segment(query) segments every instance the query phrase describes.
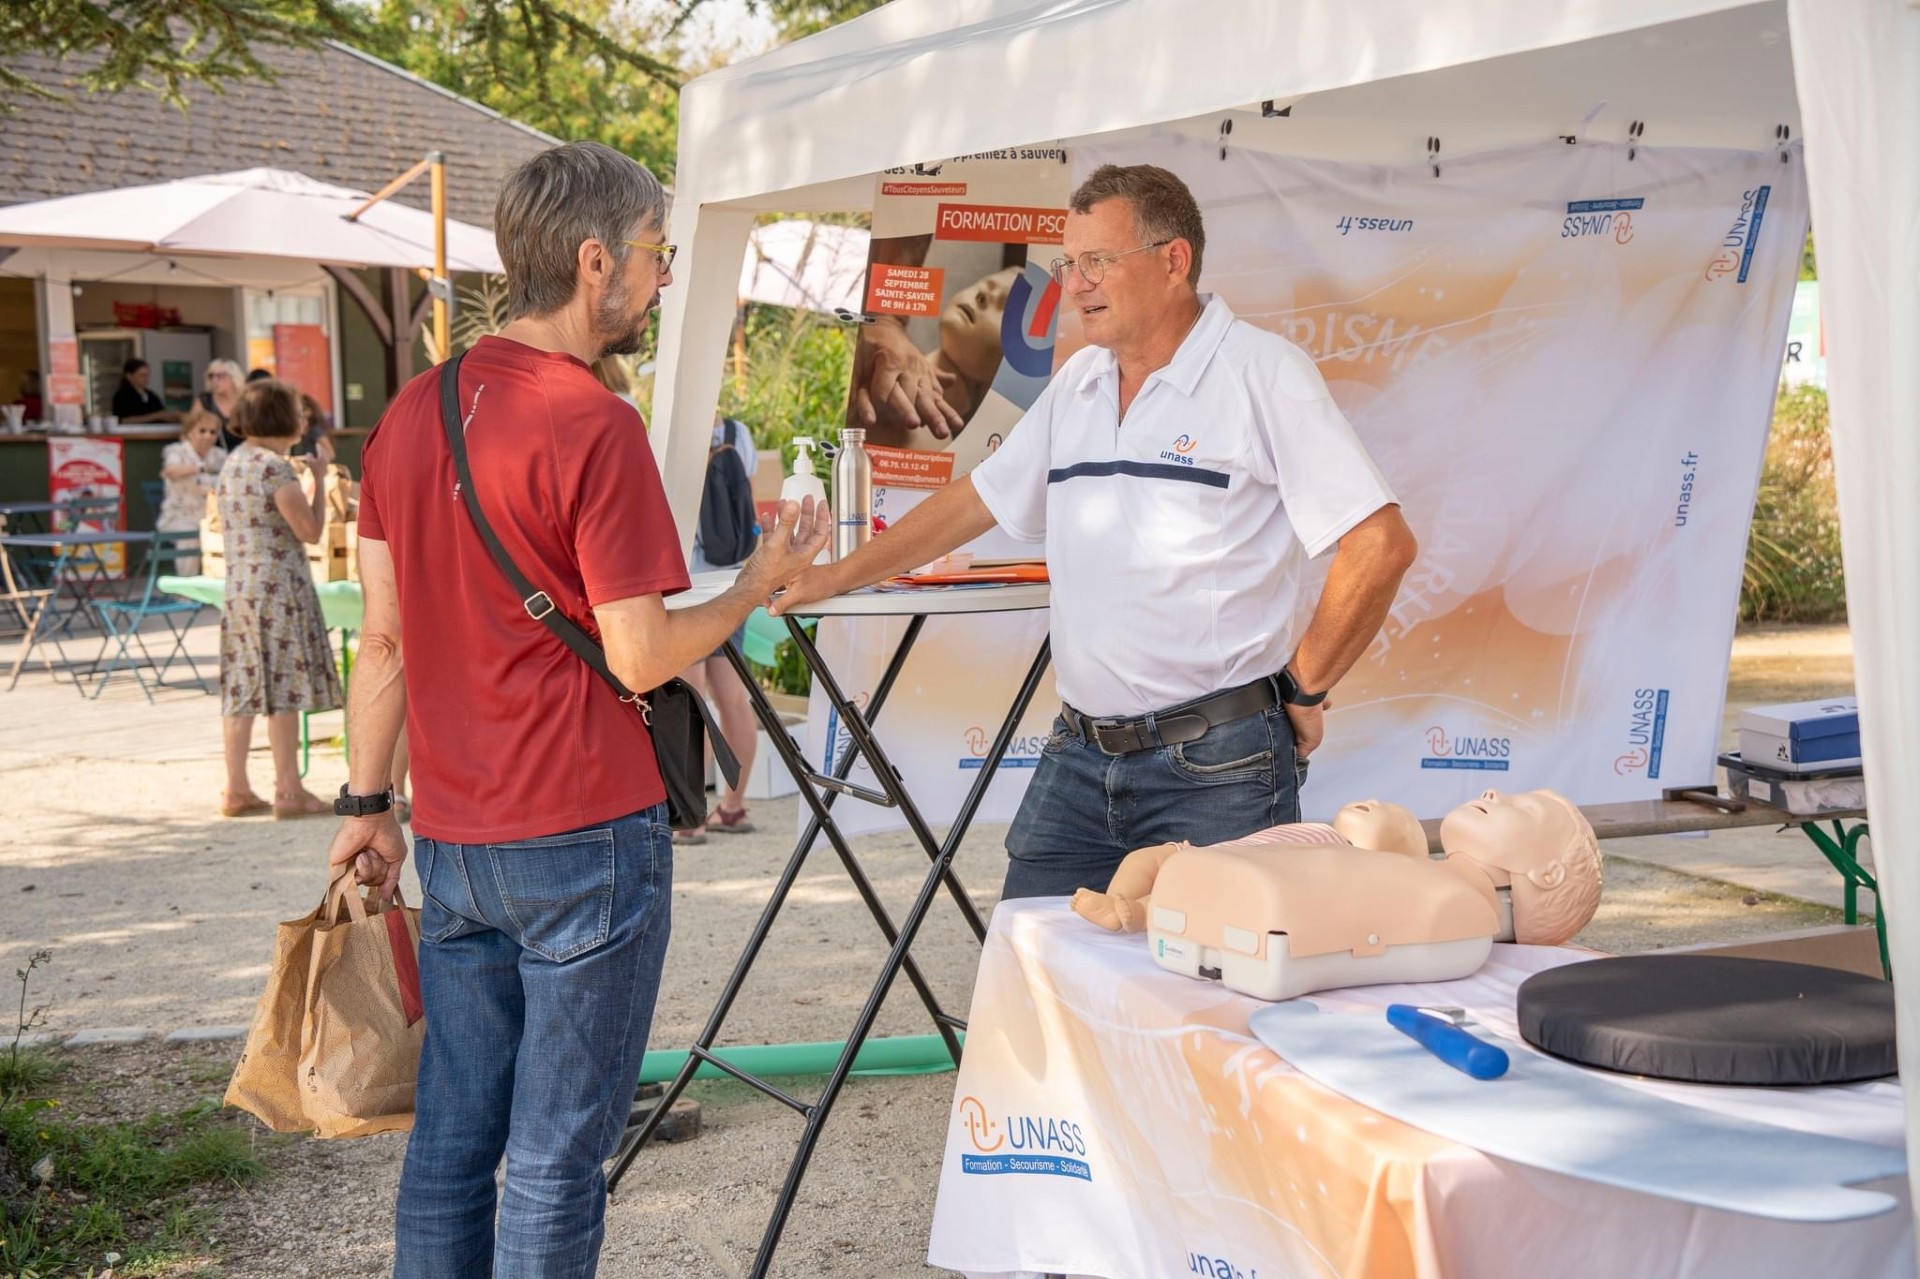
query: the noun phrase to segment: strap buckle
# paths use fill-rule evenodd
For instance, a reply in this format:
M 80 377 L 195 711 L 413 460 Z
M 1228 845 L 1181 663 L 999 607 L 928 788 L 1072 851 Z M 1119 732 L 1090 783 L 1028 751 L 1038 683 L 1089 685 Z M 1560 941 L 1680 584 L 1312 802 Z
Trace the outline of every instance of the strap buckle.
M 554 611 L 557 606 L 548 594 L 544 591 L 538 591 L 522 601 L 524 609 L 533 620 L 539 621 Z M 537 607 L 540 601 L 544 601 L 544 607 Z
M 631 693 L 619 700 L 634 705 L 641 715 L 644 723 L 651 728 L 651 708 L 648 695 L 641 693 Z

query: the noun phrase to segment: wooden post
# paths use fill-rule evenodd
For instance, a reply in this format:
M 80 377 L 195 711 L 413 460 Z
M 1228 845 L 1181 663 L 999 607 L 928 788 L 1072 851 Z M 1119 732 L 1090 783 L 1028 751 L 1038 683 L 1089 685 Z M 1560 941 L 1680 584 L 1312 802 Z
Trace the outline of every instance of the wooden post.
M 450 300 L 451 282 L 448 274 L 446 245 L 447 227 L 445 161 L 443 152 L 436 150 L 428 153 L 431 175 L 431 202 L 434 225 L 434 278 L 428 285 L 433 294 L 433 322 L 436 350 L 440 360 L 450 357 Z

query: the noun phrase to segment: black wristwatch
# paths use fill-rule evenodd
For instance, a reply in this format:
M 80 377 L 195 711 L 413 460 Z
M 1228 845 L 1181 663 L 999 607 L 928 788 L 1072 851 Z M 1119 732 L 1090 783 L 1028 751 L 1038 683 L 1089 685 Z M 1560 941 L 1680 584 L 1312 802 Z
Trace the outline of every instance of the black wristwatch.
M 1286 704 L 1306 708 L 1320 705 L 1328 695 L 1327 690 L 1313 695 L 1303 692 L 1291 671 L 1289 662 L 1278 675 L 1280 700 Z
M 387 812 L 392 809 L 395 794 L 392 786 L 375 795 L 359 796 L 351 795 L 347 785 L 343 785 L 333 805 L 335 815 L 345 817 L 365 817 Z

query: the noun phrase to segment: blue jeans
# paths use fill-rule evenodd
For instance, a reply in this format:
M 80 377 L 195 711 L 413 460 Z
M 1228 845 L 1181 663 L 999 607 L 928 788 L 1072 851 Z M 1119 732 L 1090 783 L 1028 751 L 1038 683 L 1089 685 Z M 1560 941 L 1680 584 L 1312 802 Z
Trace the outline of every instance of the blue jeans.
M 427 1026 L 419 1073 L 415 1124 L 406 1150 L 397 1209 L 395 1279 L 592 1279 L 604 1234 L 604 1164 L 624 1130 L 647 1041 L 668 940 L 671 887 L 671 836 L 664 803 L 615 821 L 559 835 L 492 845 L 459 845 L 421 838 L 414 843 L 422 886 L 420 973 Z M 507 1170 L 496 1230 L 495 1174 L 504 1154 Z
M 1082 886 L 1104 891 L 1121 859 L 1135 849 L 1169 842 L 1216 843 L 1239 838 L 1264 828 L 1300 820 L 1299 788 L 1307 766 L 1297 758 L 1292 725 L 1282 705 L 1214 727 L 1197 741 L 1114 756 L 1074 732 L 1058 717 L 1006 839 L 1009 861 L 1002 898 L 1069 895 Z

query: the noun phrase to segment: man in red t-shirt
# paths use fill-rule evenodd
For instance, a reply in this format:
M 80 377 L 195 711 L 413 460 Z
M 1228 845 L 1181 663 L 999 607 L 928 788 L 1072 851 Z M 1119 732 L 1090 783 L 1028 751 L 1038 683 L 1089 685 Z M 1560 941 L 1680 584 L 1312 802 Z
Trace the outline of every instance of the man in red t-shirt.
M 359 561 L 366 609 L 349 709 L 351 776 L 336 807 L 347 816 L 328 853 L 331 867 L 391 892 L 408 851 L 384 787 L 403 723 L 412 745 L 416 850 L 423 893 L 419 965 L 427 1028 L 397 1212 L 396 1277 L 592 1276 L 603 1233 L 604 1163 L 622 1131 L 646 1042 L 668 936 L 672 842 L 652 740 L 643 718 L 527 610 L 467 515 L 442 427 L 437 369 L 413 380 L 397 396 L 364 450 Z M 652 689 L 713 649 L 817 554 L 828 533 L 826 512 L 790 502 L 728 592 L 708 603 L 668 613 L 662 597 L 688 588 L 688 575 L 644 426 L 634 408 L 598 384 L 588 366 L 603 355 L 635 353 L 675 254 L 663 241 L 665 193 L 649 171 L 599 143 L 552 148 L 518 168 L 503 185 L 494 221 L 509 294 L 510 324 L 473 345 L 460 369 L 458 396 L 474 488 L 490 523 L 520 571 L 605 648 L 610 669 L 631 689 Z M 504 1155 L 508 1168 L 496 1226 L 495 1173 Z

